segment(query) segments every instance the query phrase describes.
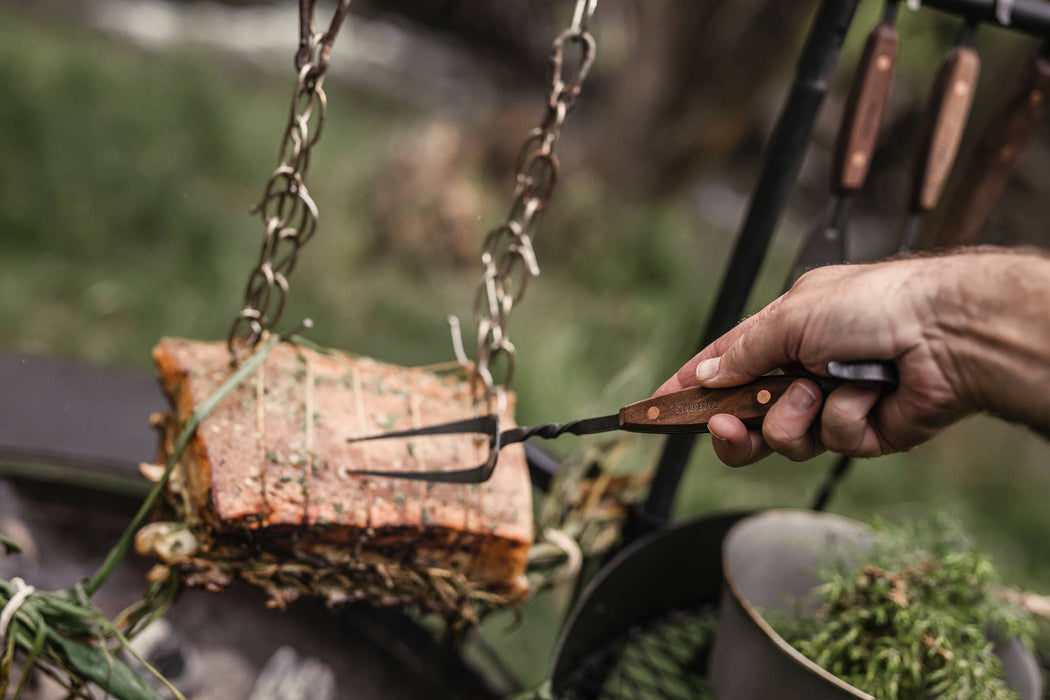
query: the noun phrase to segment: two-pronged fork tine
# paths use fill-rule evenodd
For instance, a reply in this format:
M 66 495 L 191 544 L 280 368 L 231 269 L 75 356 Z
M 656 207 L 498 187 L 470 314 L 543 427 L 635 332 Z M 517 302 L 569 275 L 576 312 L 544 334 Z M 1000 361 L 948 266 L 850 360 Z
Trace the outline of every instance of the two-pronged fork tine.
M 349 438 L 347 442 L 352 443 L 383 439 L 452 434 L 464 434 L 475 433 L 489 435 L 498 432 L 499 424 L 498 418 L 492 414 L 458 421 L 412 429 Z
M 448 423 L 349 439 L 350 444 L 380 439 L 475 433 L 486 435 L 489 441 L 489 456 L 487 461 L 480 465 L 466 469 L 424 472 L 357 470 L 347 470 L 352 475 L 380 478 L 401 478 L 421 481 L 465 484 L 482 483 L 488 480 L 495 468 L 501 446 L 501 437 L 499 419 L 492 414 Z

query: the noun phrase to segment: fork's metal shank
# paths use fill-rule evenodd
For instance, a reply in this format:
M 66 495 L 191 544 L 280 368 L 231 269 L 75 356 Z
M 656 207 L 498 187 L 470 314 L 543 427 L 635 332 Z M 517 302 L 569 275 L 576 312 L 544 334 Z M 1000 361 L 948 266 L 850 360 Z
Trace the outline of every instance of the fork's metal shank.
M 351 443 L 379 439 L 475 433 L 487 435 L 489 439 L 489 458 L 485 463 L 471 468 L 456 470 L 440 470 L 425 472 L 348 470 L 349 474 L 382 478 L 399 478 L 420 481 L 469 484 L 488 481 L 497 463 L 499 452 L 503 446 L 522 442 L 533 437 L 552 439 L 564 434 L 583 435 L 613 431 L 620 428 L 619 414 L 604 416 L 562 423 L 552 423 L 529 427 L 517 427 L 501 432 L 499 428 L 499 420 L 494 414 L 427 427 L 387 433 L 351 439 Z

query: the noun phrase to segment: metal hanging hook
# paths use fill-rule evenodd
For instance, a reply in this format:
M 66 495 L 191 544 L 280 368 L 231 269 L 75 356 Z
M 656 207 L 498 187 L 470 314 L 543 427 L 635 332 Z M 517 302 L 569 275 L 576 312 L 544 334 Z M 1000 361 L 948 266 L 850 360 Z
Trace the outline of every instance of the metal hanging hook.
M 571 27 L 572 32 L 581 33 L 588 31 L 590 22 L 595 12 L 597 4 L 597 0 L 577 0 Z
M 465 369 L 471 368 L 472 364 L 466 354 L 463 341 L 461 326 L 458 317 L 454 315 L 448 315 L 446 319 L 450 330 L 454 355 L 457 363 Z
M 998 21 L 1004 26 L 1009 26 L 1012 21 L 1012 14 L 1015 0 L 996 0 L 995 5 L 995 14 Z

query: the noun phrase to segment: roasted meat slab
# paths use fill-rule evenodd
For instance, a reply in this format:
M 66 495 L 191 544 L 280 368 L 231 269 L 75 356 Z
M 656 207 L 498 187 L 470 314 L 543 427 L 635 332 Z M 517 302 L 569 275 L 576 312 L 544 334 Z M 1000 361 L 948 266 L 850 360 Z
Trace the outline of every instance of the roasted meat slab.
M 318 594 L 335 603 L 365 598 L 379 604 L 413 604 L 447 613 L 470 597 L 495 603 L 519 598 L 525 591 L 524 572 L 532 534 L 531 487 L 521 446 L 503 449 L 493 478 L 482 485 L 468 486 L 355 476 L 348 469 L 425 470 L 471 467 L 485 460 L 487 444 L 473 436 L 450 436 L 348 443 L 350 437 L 443 422 L 474 415 L 468 386 L 462 377 L 400 367 L 333 351 L 325 353 L 283 342 L 275 347 L 259 370 L 225 398 L 199 428 L 172 479 L 169 494 L 173 522 L 157 522 L 139 534 L 139 549 L 159 556 L 192 584 L 219 589 L 239 577 L 265 587 L 278 606 L 303 594 Z M 165 455 L 195 406 L 211 394 L 232 371 L 224 344 L 164 338 L 153 352 L 160 378 L 175 410 L 163 422 Z M 502 420 L 511 425 L 512 396 Z

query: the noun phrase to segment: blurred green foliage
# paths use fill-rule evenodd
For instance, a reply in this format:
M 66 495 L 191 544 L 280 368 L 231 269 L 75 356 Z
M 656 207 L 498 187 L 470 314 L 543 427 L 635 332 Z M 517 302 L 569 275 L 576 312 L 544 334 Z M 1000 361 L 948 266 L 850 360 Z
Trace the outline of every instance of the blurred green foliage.
M 79 27 L 43 22 L 0 8 L 0 296 L 0 347 L 147 369 L 151 345 L 162 335 L 224 339 L 257 252 L 262 225 L 248 214 L 274 164 L 294 76 L 272 75 L 201 48 L 157 53 L 117 42 Z M 616 197 L 586 173 L 567 173 L 536 237 L 543 272 L 512 320 L 512 335 L 520 354 L 516 384 L 521 422 L 558 420 L 606 410 L 645 396 L 689 355 L 718 282 L 732 239 L 712 227 L 688 201 L 638 202 Z M 311 191 L 321 210 L 321 227 L 292 278 L 287 325 L 309 315 L 317 324 L 310 337 L 320 343 L 403 364 L 424 364 L 451 359 L 445 314 L 460 314 L 469 336 L 471 304 L 479 270 L 421 265 L 376 254 L 369 219 L 371 187 L 393 141 L 427 121 L 428 115 L 371 92 L 343 87 L 329 82 L 330 122 L 311 166 Z M 913 453 L 858 464 L 831 507 L 854 517 L 919 515 L 935 508 L 955 514 L 1002 565 L 1006 580 L 1044 590 L 1050 588 L 1050 511 L 1044 504 L 1050 489 L 1050 446 L 1017 427 L 974 418 Z M 774 459 L 741 471 L 724 468 L 702 445 L 686 475 L 677 509 L 680 518 L 716 509 L 808 504 L 829 463 L 827 457 L 802 465 Z M 508 631 L 506 617 L 491 624 L 493 641 L 526 682 L 535 682 L 544 672 L 566 598 L 558 591 L 526 606 L 524 627 Z M 754 303 L 775 295 L 792 251 L 778 239 Z M 481 182 L 489 206 L 478 227 L 478 241 L 503 212 L 511 182 Z M 661 440 L 639 438 L 634 465 L 651 464 Z M 563 439 L 552 447 L 565 453 L 575 443 Z

